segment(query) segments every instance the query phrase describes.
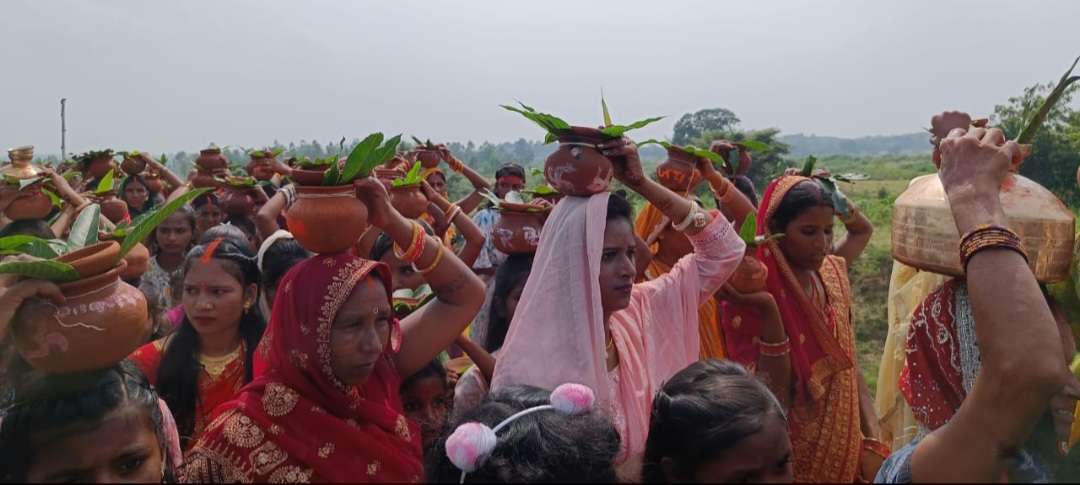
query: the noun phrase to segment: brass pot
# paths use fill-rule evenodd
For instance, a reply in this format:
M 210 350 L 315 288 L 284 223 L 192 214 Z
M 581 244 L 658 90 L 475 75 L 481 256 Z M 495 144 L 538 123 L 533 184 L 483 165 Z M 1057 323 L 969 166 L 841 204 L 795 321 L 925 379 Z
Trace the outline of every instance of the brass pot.
M 12 148 L 8 150 L 10 164 L 6 165 L 0 169 L 0 175 L 22 179 L 35 177 L 41 174 L 41 170 L 32 163 L 34 151 L 34 146 L 21 146 L 23 147 Z
M 959 253 L 960 238 L 940 179 L 936 173 L 915 178 L 895 202 L 892 217 L 892 255 L 896 260 L 919 269 L 946 275 L 960 277 L 964 275 Z M 1028 254 L 1030 265 L 1038 281 L 1045 283 L 1061 281 L 1068 277 L 1072 258 L 1075 226 L 1074 216 L 1054 194 L 1035 182 L 1018 174 L 1009 173 L 1003 182 L 1000 198 L 1010 228 L 1019 235 Z

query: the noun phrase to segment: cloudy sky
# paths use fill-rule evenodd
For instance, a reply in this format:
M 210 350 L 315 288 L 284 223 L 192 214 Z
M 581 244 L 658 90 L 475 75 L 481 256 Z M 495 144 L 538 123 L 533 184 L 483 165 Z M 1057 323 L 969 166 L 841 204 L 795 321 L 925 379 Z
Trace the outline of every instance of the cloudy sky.
M 1055 80 L 1080 52 L 1080 1 L 972 1 L 542 1 L 475 0 L 439 1 L 313 1 L 251 0 L 162 2 L 141 0 L 93 1 L 1 0 L 0 11 L 0 147 L 33 144 L 46 153 L 59 152 L 59 98 L 68 97 L 68 151 L 107 146 L 155 150 L 194 150 L 212 142 L 249 147 L 281 140 L 357 138 L 372 131 L 404 132 L 438 140 L 508 140 L 541 137 L 537 128 L 496 106 L 517 99 L 581 125 L 600 122 L 599 95 L 602 87 L 617 122 L 662 114 L 670 117 L 638 136 L 665 137 L 680 114 L 712 106 L 735 110 L 746 128 L 777 126 L 785 132 L 843 136 L 908 133 L 921 129 L 933 113 L 947 107 L 985 114 L 1032 83 Z

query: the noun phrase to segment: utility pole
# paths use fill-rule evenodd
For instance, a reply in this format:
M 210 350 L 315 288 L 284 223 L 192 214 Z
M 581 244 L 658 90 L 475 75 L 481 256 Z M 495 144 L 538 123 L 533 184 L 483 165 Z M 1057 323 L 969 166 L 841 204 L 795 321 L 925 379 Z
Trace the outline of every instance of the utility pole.
M 60 164 L 63 164 L 66 160 L 66 121 L 65 116 L 66 98 L 62 98 L 60 101 L 61 111 L 61 157 Z

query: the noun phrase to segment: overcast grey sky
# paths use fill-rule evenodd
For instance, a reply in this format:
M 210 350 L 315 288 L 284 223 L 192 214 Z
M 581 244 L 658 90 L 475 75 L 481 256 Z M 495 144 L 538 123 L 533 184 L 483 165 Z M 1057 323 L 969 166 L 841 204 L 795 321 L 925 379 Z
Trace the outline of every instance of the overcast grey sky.
M 1032 83 L 1055 80 L 1080 51 L 1080 0 L 954 1 L 536 1 L 486 0 L 432 1 L 293 1 L 267 0 L 103 1 L 1 0 L 0 13 L 0 147 L 34 143 L 41 152 L 59 152 L 58 99 L 68 97 L 68 151 L 105 147 L 192 151 L 210 143 L 253 146 L 281 140 L 357 138 L 373 131 L 404 132 L 438 140 L 500 141 L 541 137 L 538 127 L 496 106 L 516 98 L 575 124 L 598 124 L 601 86 L 617 122 L 662 114 L 670 117 L 637 136 L 666 137 L 680 114 L 712 106 L 735 110 L 746 128 L 777 126 L 785 132 L 845 136 L 907 133 L 921 129 L 933 113 L 948 107 L 983 114 Z

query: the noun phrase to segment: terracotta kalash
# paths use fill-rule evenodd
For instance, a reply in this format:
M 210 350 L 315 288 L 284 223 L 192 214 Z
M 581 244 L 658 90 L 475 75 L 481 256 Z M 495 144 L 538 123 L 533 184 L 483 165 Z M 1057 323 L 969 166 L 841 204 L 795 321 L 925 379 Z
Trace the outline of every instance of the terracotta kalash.
M 616 125 L 612 123 L 606 104 L 602 99 L 605 126 L 598 128 L 572 126 L 558 117 L 537 111 L 530 107 L 519 103 L 521 108 L 503 105 L 504 109 L 518 113 L 545 129 L 547 133 L 546 142 L 559 141 L 559 146 L 546 160 L 544 170 L 545 177 L 549 184 L 564 195 L 587 197 L 607 190 L 614 172 L 611 160 L 602 154 L 599 145 L 620 138 L 631 130 L 643 127 L 663 118 L 661 117 L 649 118 L 626 125 Z
M 41 169 L 32 163 L 34 152 L 32 145 L 8 149 L 9 163 L 0 168 L 0 174 L 3 178 L 2 183 L 9 184 L 20 187 L 18 195 L 4 211 L 4 215 L 11 220 L 20 220 L 43 219 L 52 211 L 53 205 L 50 199 L 42 190 L 42 174 Z
M 227 173 L 229 164 L 228 160 L 222 153 L 221 148 L 212 146 L 206 149 L 200 150 L 200 155 L 195 159 L 196 170 L 196 174 L 191 180 L 193 187 L 200 188 L 217 187 L 221 184 L 217 181 L 217 177 L 224 177 Z
M 139 242 L 170 214 L 202 193 L 206 189 L 189 192 L 150 214 L 136 225 L 112 232 L 116 240 L 99 241 L 97 232 L 88 230 L 101 213 L 98 206 L 92 205 L 82 211 L 72 226 L 68 241 L 47 243 L 39 239 L 29 246 L 37 255 L 51 258 L 30 261 L 9 259 L 0 263 L 0 273 L 51 281 L 58 285 L 64 297 L 62 305 L 47 299 L 30 299 L 19 307 L 12 321 L 12 329 L 16 351 L 32 366 L 48 373 L 84 372 L 107 367 L 123 359 L 146 341 L 151 331 L 151 320 L 146 299 L 140 290 L 121 280 L 121 274 L 135 277 L 139 267 L 129 272 L 127 264 L 144 264 L 149 256 Z M 60 254 L 40 254 L 46 250 L 56 252 L 61 245 Z
M 415 137 L 411 137 L 416 145 L 415 151 L 416 155 L 416 160 L 419 161 L 424 169 L 428 169 L 437 167 L 441 160 L 441 156 L 436 145 L 431 142 L 431 140 L 422 141 Z
M 288 226 L 299 244 L 312 252 L 323 254 L 342 252 L 355 245 L 367 228 L 367 207 L 358 197 L 356 182 L 369 176 L 374 168 L 393 158 L 400 140 L 400 135 L 384 141 L 383 133 L 373 133 L 355 146 L 346 158 L 340 159 L 337 155 L 324 159 L 299 161 L 291 176 L 297 185 L 296 201 L 285 213 Z
M 539 243 L 541 230 L 551 209 L 550 203 L 539 197 L 535 197 L 527 204 L 517 192 L 509 192 L 504 200 L 500 199 L 489 193 L 483 194 L 501 214 L 492 231 L 492 241 L 495 248 L 506 254 L 522 254 L 535 253 Z
M 250 154 L 250 160 L 246 168 L 248 174 L 260 182 L 268 181 L 272 179 L 274 175 L 273 165 L 276 161 L 276 157 L 284 152 L 280 147 L 273 149 L 267 149 L 252 151 Z
M 423 180 L 421 176 L 422 162 L 417 161 L 404 176 L 392 179 L 389 192 L 391 203 L 395 209 L 405 217 L 411 219 L 419 218 L 426 212 L 429 205 L 429 201 L 422 189 Z
M 1069 77 L 1070 69 L 1017 139 L 1021 146 L 1021 157 L 1015 160 L 1001 187 L 1000 200 L 1010 228 L 1021 238 L 1032 270 L 1037 280 L 1044 283 L 1061 281 L 1068 278 L 1074 245 L 1075 219 L 1071 211 L 1052 193 L 1037 183 L 1017 173 L 1019 166 L 1032 150 L 1027 144 L 1034 136 L 1046 115 L 1068 85 L 1080 77 Z M 942 184 L 936 173 L 913 179 L 907 189 L 896 199 L 892 220 L 892 254 L 896 260 L 919 269 L 961 278 L 964 274 L 958 250 L 960 239 Z M 985 120 L 972 121 L 966 114 L 956 112 L 935 116 L 932 122 L 932 143 L 935 147 L 935 161 L 940 161 L 936 144 L 956 127 L 985 126 Z

